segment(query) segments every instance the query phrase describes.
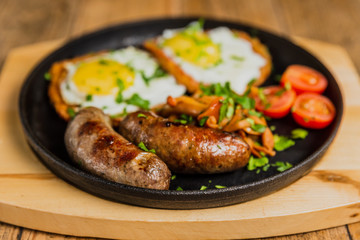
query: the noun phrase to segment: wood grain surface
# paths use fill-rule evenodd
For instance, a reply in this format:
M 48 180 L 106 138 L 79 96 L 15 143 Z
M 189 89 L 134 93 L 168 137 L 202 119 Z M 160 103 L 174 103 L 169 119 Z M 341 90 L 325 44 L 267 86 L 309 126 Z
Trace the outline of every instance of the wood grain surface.
M 0 70 L 8 53 L 14 48 L 23 45 L 61 38 L 66 39 L 113 24 L 152 17 L 198 15 L 243 22 L 283 35 L 304 37 L 340 45 L 346 49 L 359 73 L 360 67 L 360 33 L 358 26 L 360 22 L 360 1 L 354 0 L 294 0 L 290 1 L 270 0 L 257 0 L 253 1 L 237 0 L 99 0 L 58 0 L 54 1 L 42 0 L 0 0 Z M 360 222 L 344 226 L 308 233 L 272 238 L 268 239 L 360 239 Z M 0 226 L 0 239 L 85 239 L 41 232 L 14 226 L 3 223 Z

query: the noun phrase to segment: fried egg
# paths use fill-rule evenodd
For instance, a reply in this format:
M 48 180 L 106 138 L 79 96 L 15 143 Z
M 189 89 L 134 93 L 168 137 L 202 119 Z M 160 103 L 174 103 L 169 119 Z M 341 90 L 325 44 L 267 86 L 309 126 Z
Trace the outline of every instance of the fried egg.
M 177 29 L 166 29 L 158 39 L 158 45 L 162 48 L 164 53 L 177 64 L 179 65 L 184 72 L 198 82 L 205 84 L 224 83 L 229 82 L 233 90 L 240 94 L 244 92 L 249 82 L 260 77 L 261 73 L 261 68 L 267 64 L 266 59 L 262 56 L 254 51 L 251 42 L 239 37 L 230 29 L 226 27 L 218 27 L 208 31 L 204 31 L 200 22 L 194 22 L 185 28 Z
M 184 94 L 186 90 L 184 86 L 177 84 L 173 76 L 166 74 L 160 67 L 156 60 L 145 51 L 132 47 L 122 49 L 97 55 L 75 63 L 68 62 L 65 67 L 67 74 L 60 86 L 61 95 L 65 102 L 70 105 L 77 105 L 81 107 L 93 106 L 102 109 L 106 114 L 113 115 L 136 111 L 140 108 L 145 109 L 149 109 L 159 104 L 166 103 L 167 96 L 180 96 Z

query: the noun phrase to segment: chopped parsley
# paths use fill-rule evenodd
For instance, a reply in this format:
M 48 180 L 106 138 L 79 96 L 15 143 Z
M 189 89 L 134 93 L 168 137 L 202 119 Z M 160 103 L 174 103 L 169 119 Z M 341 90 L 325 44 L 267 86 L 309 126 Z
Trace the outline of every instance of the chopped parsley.
M 67 109 L 67 113 L 69 114 L 70 118 L 74 118 L 76 114 L 75 110 L 73 108 L 69 107 Z
M 149 150 L 145 145 L 143 142 L 140 142 L 138 145 L 139 148 L 144 151 L 154 153 L 155 155 L 156 151 L 153 149 Z
M 204 117 L 199 120 L 199 126 L 201 126 L 201 127 L 205 125 L 206 122 L 209 117 L 207 116 Z
M 235 55 L 231 55 L 231 59 L 234 60 L 239 61 L 243 61 L 246 59 L 244 57 Z
M 168 75 L 162 68 L 158 67 L 157 67 L 153 74 L 154 75 L 152 75 L 148 77 L 145 75 L 144 71 L 140 71 L 140 73 L 146 85 L 149 86 L 150 81 L 156 78 L 160 78 L 165 76 Z
M 149 101 L 142 98 L 136 93 L 132 95 L 130 99 L 128 99 L 125 101 L 127 104 L 134 105 L 146 110 L 149 110 L 150 103 Z
M 277 134 L 274 134 L 274 140 L 275 144 L 274 147 L 276 151 L 282 151 L 294 145 L 295 143 L 295 141 L 285 136 L 281 136 Z
M 227 118 L 231 118 L 233 115 L 235 110 L 234 107 L 234 102 L 233 98 L 227 98 L 222 102 L 222 106 L 220 108 L 219 117 L 218 122 L 220 123 L 225 117 Z
M 308 131 L 304 129 L 298 128 L 291 131 L 291 138 L 294 139 L 305 139 L 307 137 L 308 133 Z
M 185 124 L 183 125 L 187 124 L 187 121 L 183 119 L 175 119 L 174 122 L 182 124 Z
M 271 166 L 276 167 L 277 167 L 277 171 L 282 172 L 292 167 L 292 166 L 293 165 L 288 162 L 281 162 L 279 161 L 273 164 L 271 164 Z
M 128 108 L 124 108 L 122 113 L 114 115 L 111 115 L 111 118 L 115 118 L 122 117 L 126 116 L 128 114 L 127 109 Z
M 92 101 L 93 97 L 91 94 L 87 94 L 89 95 L 86 95 L 86 101 Z
M 98 62 L 99 64 L 104 65 L 108 65 L 109 63 L 109 61 L 105 59 L 100 59 Z
M 247 109 L 253 109 L 255 106 L 255 100 L 249 97 L 245 94 L 246 95 L 241 96 L 232 91 L 229 82 L 226 82 L 223 87 L 220 83 L 219 83 L 208 85 L 210 86 L 205 86 L 202 84 L 200 84 L 200 88 L 202 91 L 204 95 L 212 96 L 211 95 L 221 96 L 225 98 L 224 102 L 225 101 L 240 105 L 242 108 Z M 231 109 L 229 109 L 229 115 L 230 113 Z M 250 86 L 253 83 L 249 83 Z
M 178 186 L 176 190 L 177 191 L 183 191 L 182 187 Z
M 146 119 L 149 117 L 144 114 L 140 113 L 136 116 L 139 118 L 141 118 L 141 117 Z
M 266 130 L 266 126 L 261 124 L 256 124 L 254 120 L 250 118 L 246 118 L 246 119 L 250 124 L 252 126 L 250 126 L 253 131 L 257 132 L 262 133 Z
M 247 168 L 250 172 L 251 171 L 261 168 L 266 168 L 266 170 L 268 169 L 267 165 L 269 164 L 269 159 L 266 157 L 265 156 L 260 158 L 255 158 L 252 154 L 251 156 L 248 163 Z
M 203 18 L 200 18 L 199 20 L 188 25 L 184 31 L 185 34 L 192 35 L 197 32 L 203 30 L 204 22 L 205 22 Z
M 183 114 L 181 114 L 179 119 L 175 119 L 174 122 L 177 122 L 183 124 L 188 124 L 192 122 L 193 121 L 193 117 L 189 115 Z
M 51 74 L 48 72 L 47 71 L 44 75 L 44 79 L 50 81 L 51 79 Z

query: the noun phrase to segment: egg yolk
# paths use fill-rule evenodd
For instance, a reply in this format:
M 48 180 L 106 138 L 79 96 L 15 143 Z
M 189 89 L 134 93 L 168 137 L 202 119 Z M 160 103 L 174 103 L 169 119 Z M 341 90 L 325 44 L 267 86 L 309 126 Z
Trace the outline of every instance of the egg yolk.
M 172 37 L 165 40 L 163 44 L 164 47 L 168 47 L 179 57 L 186 61 L 198 66 L 205 68 L 210 67 L 216 64 L 220 61 L 220 49 L 219 45 L 215 44 L 204 32 L 197 31 L 191 34 L 182 32 L 176 34 Z
M 79 91 L 87 94 L 96 95 L 108 95 L 116 93 L 120 87 L 125 89 L 132 85 L 135 78 L 135 74 L 129 67 L 122 64 L 113 60 L 103 59 L 98 59 L 98 60 L 87 62 L 81 63 L 78 67 L 72 79 Z M 122 86 L 119 86 L 119 81 L 121 81 Z

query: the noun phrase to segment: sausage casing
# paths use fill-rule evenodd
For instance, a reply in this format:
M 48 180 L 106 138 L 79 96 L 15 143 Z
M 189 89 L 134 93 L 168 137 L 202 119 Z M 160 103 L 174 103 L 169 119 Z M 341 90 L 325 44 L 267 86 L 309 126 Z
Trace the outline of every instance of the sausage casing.
M 136 144 L 142 142 L 150 149 L 155 149 L 156 153 L 168 166 L 173 171 L 179 173 L 192 174 L 197 173 L 206 174 L 219 173 L 233 171 L 247 165 L 250 155 L 250 147 L 243 140 L 240 136 L 218 130 L 187 125 L 171 122 L 150 112 L 136 112 L 130 114 L 120 122 L 119 131 L 122 135 L 130 141 Z
M 81 109 L 68 126 L 65 133 L 65 144 L 70 157 L 82 167 L 92 173 L 112 181 L 139 187 L 155 189 L 168 189 L 170 181 L 171 174 L 165 163 L 158 158 L 155 154 L 148 152 L 144 152 L 117 133 L 112 129 L 110 118 L 99 109 L 92 107 Z

